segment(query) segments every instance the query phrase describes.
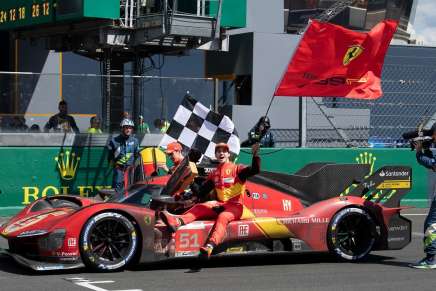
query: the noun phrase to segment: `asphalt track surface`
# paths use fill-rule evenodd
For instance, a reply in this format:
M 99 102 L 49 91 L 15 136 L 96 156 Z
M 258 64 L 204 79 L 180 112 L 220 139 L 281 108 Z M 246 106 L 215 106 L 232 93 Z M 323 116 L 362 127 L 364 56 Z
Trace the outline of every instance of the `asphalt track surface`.
M 404 250 L 373 252 L 366 261 L 357 263 L 338 262 L 335 258 L 327 254 L 314 253 L 294 254 L 279 253 L 275 254 L 258 254 L 242 256 L 233 256 L 214 258 L 198 270 L 192 269 L 195 261 L 185 259 L 150 265 L 142 265 L 133 269 L 117 273 L 94 273 L 84 270 L 43 273 L 35 273 L 18 266 L 12 259 L 0 255 L 0 290 L 34 291 L 43 290 L 94 290 L 98 291 L 113 290 L 247 290 L 382 290 L 434 290 L 436 283 L 436 270 L 418 270 L 409 268 L 408 264 L 422 258 L 422 227 L 427 209 L 416 209 L 407 212 L 406 216 L 413 221 L 413 240 Z M 6 247 L 2 241 L 0 247 Z

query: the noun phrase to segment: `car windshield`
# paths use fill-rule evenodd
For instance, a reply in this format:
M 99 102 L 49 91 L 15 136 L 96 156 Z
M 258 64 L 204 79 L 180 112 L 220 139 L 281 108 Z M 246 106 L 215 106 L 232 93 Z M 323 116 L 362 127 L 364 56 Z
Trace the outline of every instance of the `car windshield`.
M 144 206 L 148 206 L 153 196 L 154 197 L 160 196 L 163 188 L 161 185 L 147 184 L 135 184 L 129 187 L 128 192 L 129 193 L 127 197 L 113 197 L 107 201 L 109 202 L 113 202 L 126 203 Z

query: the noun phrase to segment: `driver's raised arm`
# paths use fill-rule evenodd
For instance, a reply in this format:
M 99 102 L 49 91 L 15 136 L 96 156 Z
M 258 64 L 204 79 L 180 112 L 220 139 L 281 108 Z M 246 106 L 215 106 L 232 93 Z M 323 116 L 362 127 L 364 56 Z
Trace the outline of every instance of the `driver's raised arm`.
M 252 148 L 252 154 L 253 154 L 251 166 L 246 167 L 239 165 L 237 171 L 238 178 L 242 181 L 246 181 L 248 178 L 257 174 L 260 172 L 260 165 L 261 161 L 259 156 L 258 155 L 259 149 L 259 145 L 257 142 Z

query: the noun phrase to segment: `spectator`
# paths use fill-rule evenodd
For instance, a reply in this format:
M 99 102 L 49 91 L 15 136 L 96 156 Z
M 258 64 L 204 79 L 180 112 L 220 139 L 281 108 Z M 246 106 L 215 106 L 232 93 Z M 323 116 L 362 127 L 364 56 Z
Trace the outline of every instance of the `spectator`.
M 30 127 L 29 132 L 32 133 L 40 133 L 41 131 L 39 125 L 35 124 L 34 124 Z
M 102 134 L 101 125 L 101 121 L 99 117 L 97 116 L 92 116 L 90 120 L 90 126 L 87 131 L 88 133 L 93 134 Z
M 60 101 L 58 106 L 59 112 L 51 117 L 44 127 L 44 131 L 48 133 L 51 129 L 55 132 L 65 132 L 67 133 L 73 131 L 76 133 L 79 133 L 79 130 L 76 124 L 74 117 L 68 114 L 68 107 L 67 102 L 62 100 L 63 101 Z
M 164 119 L 156 119 L 154 120 L 155 132 L 158 133 L 166 133 L 170 125 L 169 121 L 168 121 Z
M 150 133 L 150 129 L 148 124 L 144 121 L 144 117 L 141 115 L 139 115 L 139 120 L 138 129 L 138 133 L 145 134 L 146 134 Z
M 128 111 L 124 111 L 122 117 L 123 121 L 124 119 L 128 119 L 131 120 L 131 117 L 129 112 Z
M 28 126 L 25 124 L 26 122 L 25 118 L 21 116 L 14 116 L 10 125 L 12 131 L 17 132 L 27 132 L 28 130 Z

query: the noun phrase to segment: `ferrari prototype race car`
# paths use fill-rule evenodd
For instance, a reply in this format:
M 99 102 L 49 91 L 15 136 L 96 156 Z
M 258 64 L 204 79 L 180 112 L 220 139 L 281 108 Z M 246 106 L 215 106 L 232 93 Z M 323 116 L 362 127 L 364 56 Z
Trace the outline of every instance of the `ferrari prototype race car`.
M 411 240 L 411 222 L 400 214 L 400 200 L 411 188 L 411 168 L 403 166 L 385 166 L 370 174 L 370 165 L 354 164 L 313 163 L 306 166 L 294 174 L 263 172 L 249 179 L 243 199 L 244 211 L 242 219 L 229 223 L 224 242 L 215 249 L 213 255 L 238 254 L 263 251 L 329 251 L 342 260 L 355 261 L 365 258 L 372 250 L 403 249 Z M 36 270 L 71 269 L 85 266 L 100 271 L 117 271 L 133 264 L 166 260 L 176 257 L 196 257 L 200 247 L 204 244 L 213 225 L 213 220 L 198 221 L 182 226 L 174 234 L 157 218 L 163 209 L 178 212 L 191 205 L 182 198 L 178 201 L 173 195 L 175 189 L 184 189 L 191 182 L 194 170 L 188 166 L 182 166 L 170 177 L 166 176 L 150 178 L 130 185 L 123 195 L 102 194 L 107 200 L 69 195 L 42 198 L 29 205 L 7 223 L 0 227 L 1 236 L 8 241 L 9 249 L 2 251 L 13 257 L 18 263 Z

